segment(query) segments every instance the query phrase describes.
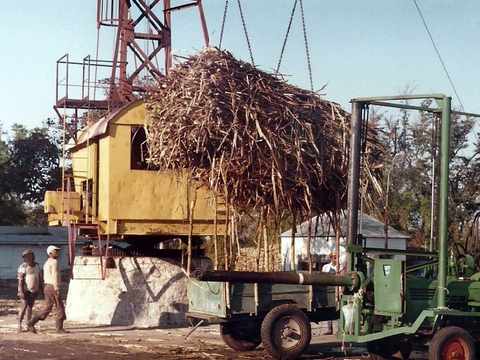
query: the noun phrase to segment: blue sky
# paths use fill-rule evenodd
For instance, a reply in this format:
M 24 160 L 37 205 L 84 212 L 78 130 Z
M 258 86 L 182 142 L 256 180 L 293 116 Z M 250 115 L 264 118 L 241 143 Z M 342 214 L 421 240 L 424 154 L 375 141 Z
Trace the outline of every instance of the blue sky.
M 442 92 L 453 94 L 412 2 L 408 0 L 373 0 L 363 1 L 341 0 L 304 0 L 311 52 L 315 89 L 327 84 L 327 98 L 339 102 L 348 108 L 348 100 L 353 97 L 400 93 L 407 86 L 414 87 L 416 92 Z M 44 2 L 23 1 L 9 1 L 1 5 L 3 14 L 1 28 L 2 47 L 0 81 L 0 121 L 4 130 L 16 122 L 31 127 L 39 124 L 46 118 L 54 115 L 52 108 L 55 95 L 55 60 L 68 51 L 72 59 L 80 60 L 88 54 L 95 55 L 96 39 L 96 0 L 49 0 Z M 418 0 L 460 94 L 466 110 L 480 112 L 480 73 L 477 68 L 480 63 L 480 51 L 476 46 L 480 33 L 480 0 Z M 278 59 L 293 0 L 242 0 L 256 62 L 262 69 L 273 69 Z M 303 87 L 309 87 L 300 21 L 297 13 L 281 71 L 289 76 L 289 81 Z M 196 13 L 192 10 L 173 14 L 173 52 L 184 55 L 197 51 L 202 45 Z M 235 0 L 231 0 L 224 45 L 238 57 L 248 60 L 248 53 Z M 224 0 L 203 0 L 212 43 L 217 45 Z M 111 58 L 112 37 L 105 31 L 101 31 L 100 58 Z M 173 0 L 174 5 L 183 1 Z

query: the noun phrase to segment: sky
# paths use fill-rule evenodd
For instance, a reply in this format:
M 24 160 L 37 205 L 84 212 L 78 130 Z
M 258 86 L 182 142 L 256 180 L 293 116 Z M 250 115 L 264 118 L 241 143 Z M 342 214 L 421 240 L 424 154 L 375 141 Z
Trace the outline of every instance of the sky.
M 349 110 L 349 100 L 354 97 L 399 94 L 408 87 L 417 93 L 442 92 L 453 96 L 453 92 L 411 0 L 368 0 L 364 1 L 342 0 L 303 0 L 312 64 L 314 88 L 319 89 L 325 84 L 325 97 L 341 104 Z M 52 106 L 55 100 L 55 61 L 68 52 L 71 60 L 82 60 L 88 53 L 95 57 L 97 44 L 96 11 L 96 0 L 49 0 L 44 2 L 30 1 L 5 1 L 2 5 L 0 73 L 0 122 L 4 131 L 16 122 L 29 127 L 39 126 L 46 118 L 55 116 Z M 480 51 L 476 46 L 480 33 L 480 0 L 418 0 L 467 112 L 480 112 L 480 71 Z M 271 71 L 276 66 L 294 0 L 241 0 L 256 63 L 262 69 Z M 300 15 L 297 10 L 281 70 L 291 83 L 308 89 L 309 85 Z M 185 55 L 194 53 L 203 47 L 197 13 L 192 9 L 173 14 L 172 43 L 174 54 Z M 248 50 L 242 28 L 236 0 L 230 0 L 223 46 L 237 57 L 249 61 Z M 217 45 L 225 0 L 203 0 L 212 45 Z M 105 29 L 100 32 L 99 59 L 112 59 L 112 30 Z M 175 6 L 187 0 L 171 0 Z M 459 106 L 455 98 L 453 104 Z

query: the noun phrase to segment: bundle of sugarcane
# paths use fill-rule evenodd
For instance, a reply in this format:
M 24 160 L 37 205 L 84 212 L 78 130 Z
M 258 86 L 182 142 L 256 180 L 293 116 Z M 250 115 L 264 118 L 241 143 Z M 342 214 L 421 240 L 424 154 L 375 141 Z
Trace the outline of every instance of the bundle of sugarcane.
M 148 128 L 148 139 L 151 161 L 162 170 L 188 170 L 193 178 L 225 197 L 232 208 L 239 212 L 255 211 L 274 216 L 287 211 L 298 219 L 309 214 L 335 210 L 344 205 L 348 165 L 349 115 L 338 104 L 322 99 L 319 94 L 290 85 L 280 76 L 267 73 L 247 63 L 237 60 L 228 52 L 215 49 L 206 49 L 173 69 L 160 86 L 150 90 L 147 98 Z M 367 150 L 378 145 L 369 137 Z

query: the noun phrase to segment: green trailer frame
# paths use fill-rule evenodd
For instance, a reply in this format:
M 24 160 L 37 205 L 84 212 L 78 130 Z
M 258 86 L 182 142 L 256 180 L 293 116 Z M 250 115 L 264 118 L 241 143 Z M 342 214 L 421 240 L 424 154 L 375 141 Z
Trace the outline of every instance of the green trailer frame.
M 187 287 L 189 306 L 187 317 L 201 319 L 211 323 L 217 323 L 226 322 L 243 318 L 261 318 L 274 307 L 283 304 L 294 304 L 300 309 L 304 311 L 312 321 L 322 321 L 338 319 L 338 313 L 335 287 L 317 286 L 313 285 L 279 284 L 235 283 L 201 281 L 190 278 Z

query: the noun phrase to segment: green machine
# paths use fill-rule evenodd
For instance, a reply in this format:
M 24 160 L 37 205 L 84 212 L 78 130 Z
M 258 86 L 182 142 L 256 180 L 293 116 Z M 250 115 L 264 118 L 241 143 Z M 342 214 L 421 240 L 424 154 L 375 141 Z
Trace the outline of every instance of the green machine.
M 365 343 L 373 358 L 391 358 L 394 353 L 400 352 L 407 360 L 413 346 L 428 346 L 429 359 L 476 359 L 476 343 L 480 330 L 480 288 L 479 275 L 474 273 L 474 263 L 470 255 L 463 256 L 462 262 L 452 254 L 449 265 L 448 222 L 448 204 L 450 125 L 452 113 L 477 117 L 477 114 L 451 111 L 451 98 L 441 94 L 403 96 L 352 99 L 352 122 L 348 206 L 348 233 L 349 271 L 362 274 L 365 280 L 359 288 L 350 293 L 344 292 L 340 303 L 339 338 L 350 343 Z M 415 253 L 403 252 L 404 256 L 424 257 L 424 261 L 408 268 L 405 261 L 392 259 L 392 255 L 403 253 L 386 249 L 368 249 L 362 246 L 362 235 L 358 233 L 359 174 L 360 170 L 363 115 L 371 105 L 431 112 L 441 115 L 439 204 L 438 223 L 438 252 Z M 432 108 L 417 106 L 397 102 L 407 100 L 434 100 L 438 107 Z M 371 259 L 365 254 L 380 251 L 380 258 Z M 368 262 L 373 270 L 368 273 Z
M 372 359 L 388 359 L 397 353 L 407 360 L 413 347 L 428 348 L 429 360 L 477 360 L 476 347 L 480 330 L 480 273 L 475 273 L 475 264 L 472 256 L 465 254 L 461 259 L 455 256 L 448 244 L 448 203 L 450 124 L 452 114 L 480 117 L 476 114 L 451 111 L 451 98 L 441 94 L 357 98 L 352 100 L 352 110 L 347 210 L 348 219 L 347 238 L 348 270 L 346 274 L 287 272 L 265 273 L 209 271 L 197 274 L 196 279 L 191 279 L 188 291 L 191 317 L 220 322 L 225 343 L 238 350 L 253 349 L 262 342 L 265 348 L 275 359 L 296 359 L 308 347 L 311 337 L 310 321 L 322 321 L 338 317 L 338 339 L 347 344 L 362 344 L 367 347 Z M 366 116 L 371 105 L 429 112 L 441 115 L 439 204 L 438 223 L 438 251 L 422 252 L 368 248 L 358 228 L 360 169 Z M 334 285 L 342 289 L 339 304 L 332 305 L 324 293 Z M 406 104 L 408 100 L 433 100 L 437 107 L 424 107 Z M 423 260 L 407 268 L 407 261 L 398 259 L 399 254 L 404 259 L 412 257 Z

